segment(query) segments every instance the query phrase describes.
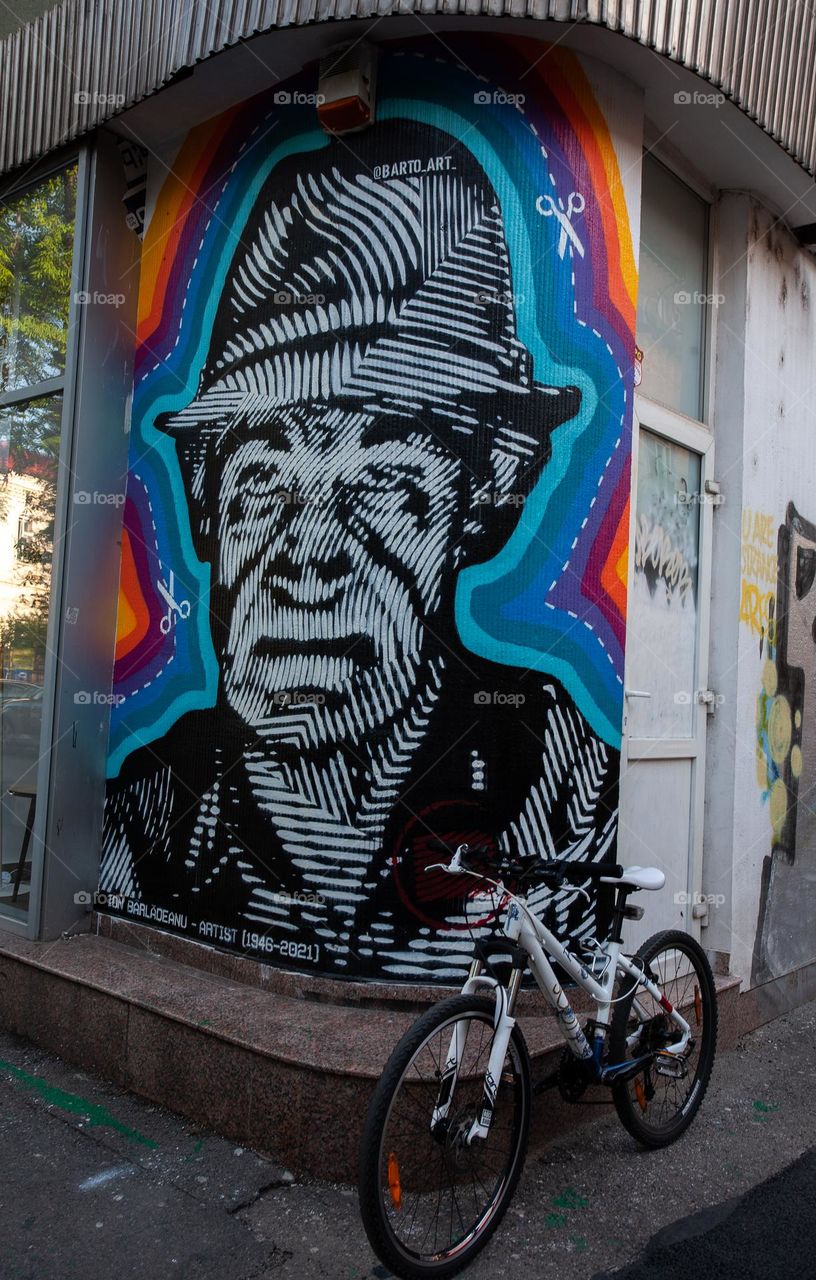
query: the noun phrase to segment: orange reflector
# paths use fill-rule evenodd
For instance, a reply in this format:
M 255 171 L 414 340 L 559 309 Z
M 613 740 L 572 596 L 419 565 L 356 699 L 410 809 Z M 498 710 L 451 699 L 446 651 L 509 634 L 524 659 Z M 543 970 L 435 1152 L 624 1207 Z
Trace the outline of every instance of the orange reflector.
M 635 1079 L 634 1084 L 634 1089 L 638 1103 L 642 1111 L 645 1112 L 647 1107 L 647 1101 L 645 1091 L 642 1083 L 640 1079 Z
M 395 1154 L 393 1152 L 388 1155 L 388 1182 L 391 1199 L 395 1209 L 400 1210 L 401 1206 L 401 1186 L 398 1161 Z
M 699 1025 L 701 1021 L 702 1011 L 701 993 L 699 987 L 695 985 L 694 994 L 694 1006 L 697 1025 Z

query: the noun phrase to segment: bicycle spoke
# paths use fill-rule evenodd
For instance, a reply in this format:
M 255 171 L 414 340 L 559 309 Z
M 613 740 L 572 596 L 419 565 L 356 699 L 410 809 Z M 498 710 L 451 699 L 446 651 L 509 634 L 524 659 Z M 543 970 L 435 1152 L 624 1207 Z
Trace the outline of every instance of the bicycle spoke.
M 502 1192 L 517 1149 L 519 1111 L 518 1068 L 509 1052 L 504 1071 L 510 1070 L 513 1080 L 501 1083 L 488 1136 L 468 1141 L 471 1126 L 478 1118 L 483 1103 L 485 1074 L 494 1037 L 492 1017 L 470 1015 L 441 1024 L 409 1060 L 391 1103 L 381 1141 L 382 1160 L 381 1189 L 389 1228 L 402 1248 L 415 1258 L 443 1257 L 480 1232 L 480 1225 L 489 1221 L 497 1197 Z M 461 1044 L 456 1079 L 447 1101 L 445 1117 L 435 1135 L 431 1131 L 431 1119 L 456 1026 Z M 398 1171 L 399 1201 L 395 1199 L 386 1166 L 392 1155 Z
M 689 1035 L 692 1043 L 679 1058 L 686 1074 L 678 1077 L 663 1071 L 656 1062 L 644 1068 L 643 1073 L 623 1087 L 632 1107 L 632 1123 L 637 1125 L 638 1134 L 659 1136 L 670 1131 L 682 1122 L 683 1110 L 692 1096 L 701 1068 L 703 1047 L 709 1037 L 707 1006 L 703 1005 L 699 962 L 691 943 L 673 941 L 662 950 L 658 949 L 646 962 L 660 991 L 690 1028 Z M 633 1056 L 670 1045 L 680 1038 L 680 1028 L 657 1000 L 641 987 L 629 1003 L 625 1025 L 622 1030 L 623 1054 Z

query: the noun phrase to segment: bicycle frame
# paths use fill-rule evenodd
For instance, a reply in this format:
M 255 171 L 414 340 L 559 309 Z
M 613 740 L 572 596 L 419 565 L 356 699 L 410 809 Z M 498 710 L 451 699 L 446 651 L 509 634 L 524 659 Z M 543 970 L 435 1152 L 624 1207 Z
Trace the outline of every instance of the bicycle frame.
M 661 1055 L 682 1056 L 691 1036 L 690 1026 L 655 983 L 623 952 L 621 943 L 609 941 L 601 948 L 609 960 L 599 981 L 528 908 L 526 900 L 499 887 L 509 899 L 501 930 L 512 948 L 524 952 L 537 985 L 556 1013 L 564 1039 L 575 1057 L 586 1062 L 597 1083 L 608 1084 L 636 1073 L 655 1056 L 653 1051 L 617 1064 L 602 1065 L 603 1046 L 611 1018 L 613 985 L 618 974 L 627 975 L 652 996 L 679 1030 L 679 1040 L 659 1050 Z M 465 995 L 474 994 L 480 987 L 492 990 L 495 997 L 494 1038 L 485 1075 L 483 1104 L 466 1137 L 468 1145 L 477 1137 L 486 1138 L 491 1124 L 497 1090 L 515 1020 L 512 1013 L 524 969 L 515 968 L 508 989 L 483 971 L 482 963 L 476 959 L 461 992 Z M 430 1127 L 445 1119 L 457 1080 L 466 1034 L 465 1024 L 455 1023 Z M 547 957 L 549 953 L 578 986 L 598 1002 L 593 1045 L 588 1041 Z M 626 1042 L 630 1049 L 638 1039 L 639 1031 Z

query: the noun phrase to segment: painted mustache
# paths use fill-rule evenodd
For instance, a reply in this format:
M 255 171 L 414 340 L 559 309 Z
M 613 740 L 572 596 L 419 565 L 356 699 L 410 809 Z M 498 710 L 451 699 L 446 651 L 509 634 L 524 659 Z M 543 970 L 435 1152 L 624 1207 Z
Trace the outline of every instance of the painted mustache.
M 273 661 L 291 657 L 345 658 L 352 662 L 366 664 L 375 662 L 379 654 L 373 637 L 361 632 L 346 632 L 341 635 L 292 636 L 286 633 L 284 626 L 280 634 L 265 635 L 258 638 L 253 645 L 251 652 L 256 659 Z

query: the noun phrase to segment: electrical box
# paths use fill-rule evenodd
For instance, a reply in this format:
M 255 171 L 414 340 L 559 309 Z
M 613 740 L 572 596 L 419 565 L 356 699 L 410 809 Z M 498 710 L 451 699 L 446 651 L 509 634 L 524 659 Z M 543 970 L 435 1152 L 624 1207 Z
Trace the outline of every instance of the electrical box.
M 321 59 L 319 67 L 318 102 L 317 111 L 320 124 L 328 133 L 341 134 L 363 130 L 374 122 L 377 61 L 377 49 L 363 40 L 352 45 L 338 48 Z

